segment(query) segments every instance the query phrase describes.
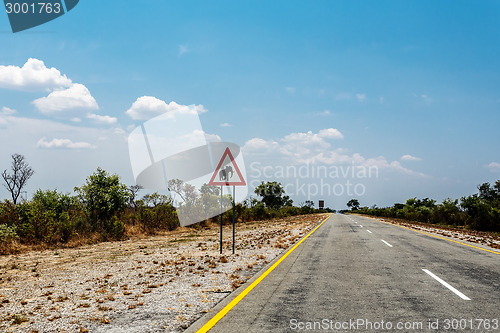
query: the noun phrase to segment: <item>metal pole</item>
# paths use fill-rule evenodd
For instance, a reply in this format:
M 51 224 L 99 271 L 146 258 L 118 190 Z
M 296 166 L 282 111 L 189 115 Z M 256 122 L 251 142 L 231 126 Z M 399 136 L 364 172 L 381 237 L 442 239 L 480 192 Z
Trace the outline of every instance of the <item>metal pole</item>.
M 220 206 L 220 254 L 222 254 L 223 248 L 223 243 L 222 245 L 223 240 L 222 231 L 223 233 L 222 209 L 222 201 L 223 197 L 222 193 L 223 191 L 223 187 L 221 184 L 221 189 Z
M 233 233 L 233 238 L 232 249 L 232 253 L 235 254 L 235 186 L 233 185 L 232 211 Z

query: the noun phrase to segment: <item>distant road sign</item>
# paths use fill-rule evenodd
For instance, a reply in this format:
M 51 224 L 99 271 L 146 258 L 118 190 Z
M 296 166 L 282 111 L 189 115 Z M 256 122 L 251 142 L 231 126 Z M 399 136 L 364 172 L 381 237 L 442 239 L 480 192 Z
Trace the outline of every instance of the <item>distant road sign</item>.
M 324 209 L 324 200 L 319 200 L 319 209 Z
M 246 183 L 234 158 L 228 146 L 222 156 L 208 184 L 216 186 L 245 186 Z

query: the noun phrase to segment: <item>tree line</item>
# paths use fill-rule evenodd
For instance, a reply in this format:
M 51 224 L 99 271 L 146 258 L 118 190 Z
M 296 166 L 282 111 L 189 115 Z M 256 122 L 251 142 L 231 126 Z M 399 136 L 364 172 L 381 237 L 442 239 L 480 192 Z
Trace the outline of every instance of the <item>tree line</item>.
M 350 200 L 347 204 L 351 211 L 368 215 L 403 219 L 413 221 L 472 229 L 474 230 L 500 232 L 500 179 L 492 185 L 489 183 L 483 183 L 477 187 L 478 193 L 456 199 L 446 199 L 441 203 L 437 204 L 435 200 L 427 198 L 422 199 L 412 198 L 407 200 L 405 204 L 397 203 L 391 207 L 381 208 L 374 207 L 370 208 L 366 207 L 360 207 L 359 201 L 355 199 Z
M 12 251 L 15 244 L 33 244 L 60 245 L 75 240 L 90 242 L 125 238 L 128 231 L 152 234 L 161 231 L 176 229 L 179 225 L 177 210 L 188 205 L 193 209 L 212 209 L 220 199 L 220 187 L 203 185 L 199 191 L 194 186 L 177 179 L 170 180 L 168 186 L 173 197 L 155 192 L 146 194 L 139 198 L 139 193 L 144 189 L 139 185 L 127 186 L 121 182 L 119 175 L 111 174 L 99 167 L 93 174 L 88 177 L 83 185 L 74 188 L 74 194 L 60 192 L 56 190 L 37 190 L 30 200 L 19 200 L 22 190 L 34 172 L 22 155 L 14 154 L 12 158 L 11 171 L 5 170 L 2 174 L 4 185 L 11 194 L 11 200 L 0 201 L 0 253 L 7 253 Z M 236 221 L 248 221 L 290 216 L 317 212 L 312 201 L 307 201 L 297 206 L 293 206 L 293 202 L 286 194 L 279 182 L 262 182 L 254 191 L 257 197 L 252 197 L 235 206 Z M 219 222 L 220 217 L 216 216 L 191 227 L 205 226 L 211 222 Z M 222 213 L 223 223 L 230 223 L 232 219 L 232 210 Z M 230 204 L 232 200 L 231 195 L 223 195 L 223 201 Z M 177 197 L 182 202 L 173 204 Z

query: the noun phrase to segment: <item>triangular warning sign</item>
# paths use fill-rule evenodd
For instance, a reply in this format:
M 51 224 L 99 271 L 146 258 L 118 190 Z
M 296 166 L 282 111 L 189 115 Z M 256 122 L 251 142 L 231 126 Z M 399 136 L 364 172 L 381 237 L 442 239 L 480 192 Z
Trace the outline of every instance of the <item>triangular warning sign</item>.
M 221 159 L 216 168 L 208 184 L 208 185 L 221 186 L 245 186 L 246 183 L 239 169 L 228 146 L 223 154 Z

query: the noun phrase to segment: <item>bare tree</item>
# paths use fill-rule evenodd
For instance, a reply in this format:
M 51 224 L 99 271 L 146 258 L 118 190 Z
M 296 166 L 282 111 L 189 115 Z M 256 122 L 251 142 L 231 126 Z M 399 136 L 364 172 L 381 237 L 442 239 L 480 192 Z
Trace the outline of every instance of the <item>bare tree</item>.
M 179 179 L 172 179 L 168 181 L 168 190 L 172 193 L 174 193 L 173 200 L 174 204 L 176 203 L 175 198 L 175 194 L 178 194 L 184 203 L 185 204 L 194 204 L 199 196 L 198 192 L 195 186 L 190 184 L 186 183 Z
M 27 181 L 31 178 L 34 173 L 34 171 L 27 163 L 24 156 L 19 154 L 13 154 L 12 157 L 11 174 L 8 174 L 6 169 L 2 172 L 2 176 L 5 182 L 4 186 L 10 191 L 12 198 L 14 204 L 16 204 L 22 189 L 25 185 Z
M 173 199 L 174 205 L 176 202 L 175 194 L 178 194 L 184 202 L 186 200 L 184 196 L 183 195 L 183 191 L 184 183 L 182 180 L 178 179 L 172 179 L 168 181 L 168 190 L 172 193 L 174 193 Z
M 185 200 L 185 203 L 187 204 L 194 205 L 199 196 L 197 190 L 195 186 L 186 183 L 183 188 L 183 192 Z
M 135 185 L 130 186 L 127 188 L 130 193 L 130 195 L 129 206 L 133 207 L 135 209 L 137 208 L 136 197 L 137 197 L 137 193 L 144 188 L 142 185 L 137 184 Z

